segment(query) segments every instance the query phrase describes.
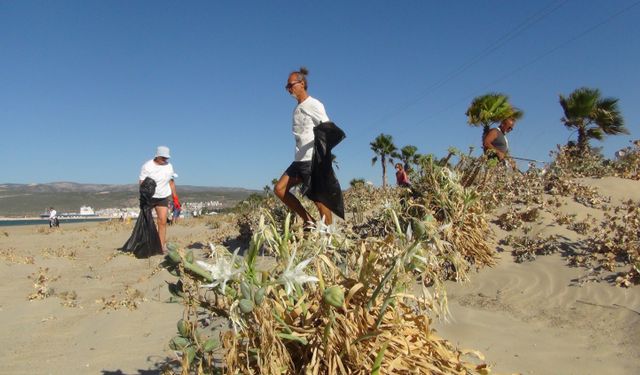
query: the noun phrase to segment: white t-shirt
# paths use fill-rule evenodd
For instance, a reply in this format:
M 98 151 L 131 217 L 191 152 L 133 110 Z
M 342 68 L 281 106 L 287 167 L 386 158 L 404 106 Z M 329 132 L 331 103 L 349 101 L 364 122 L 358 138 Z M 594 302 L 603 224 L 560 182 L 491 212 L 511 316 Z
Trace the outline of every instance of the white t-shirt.
M 156 189 L 153 198 L 165 198 L 172 195 L 171 189 L 168 183 L 176 176 L 174 172 L 173 167 L 170 162 L 164 165 L 157 165 L 152 159 L 148 161 L 143 165 L 139 176 L 139 180 L 142 181 L 147 177 L 152 178 L 156 183 Z
M 324 105 L 320 101 L 310 96 L 296 106 L 293 112 L 293 125 L 292 129 L 296 144 L 295 147 L 295 161 L 308 161 L 312 160 L 314 141 L 314 137 L 313 128 L 323 122 L 330 121 L 325 111 Z
M 52 219 L 56 217 L 57 215 L 57 211 L 55 210 L 51 210 L 50 213 L 49 218 Z

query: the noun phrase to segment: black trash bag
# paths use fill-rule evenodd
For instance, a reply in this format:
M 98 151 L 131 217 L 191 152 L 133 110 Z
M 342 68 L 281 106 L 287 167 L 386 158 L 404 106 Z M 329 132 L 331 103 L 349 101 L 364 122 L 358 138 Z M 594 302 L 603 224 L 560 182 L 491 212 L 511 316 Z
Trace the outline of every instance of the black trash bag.
M 314 149 L 312 161 L 312 168 L 309 186 L 304 194 L 312 200 L 321 202 L 342 219 L 344 219 L 344 208 L 342 191 L 333 169 L 333 162 L 334 156 L 331 152 L 333 148 L 339 144 L 346 136 L 344 132 L 334 122 L 324 122 L 314 127 Z
M 155 192 L 156 182 L 147 176 L 140 186 L 140 212 L 132 233 L 130 237 L 120 250 L 127 252 L 132 252 L 136 258 L 147 258 L 153 255 L 162 253 L 162 248 L 158 232 L 153 219 L 151 201 Z

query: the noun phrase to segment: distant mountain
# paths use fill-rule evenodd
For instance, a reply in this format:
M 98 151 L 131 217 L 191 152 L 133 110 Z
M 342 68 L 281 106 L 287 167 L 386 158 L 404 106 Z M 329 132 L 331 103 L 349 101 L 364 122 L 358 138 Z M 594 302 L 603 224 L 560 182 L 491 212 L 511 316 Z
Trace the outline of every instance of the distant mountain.
M 134 184 L 123 185 L 107 184 L 83 184 L 71 182 L 54 182 L 39 184 L 16 184 L 8 183 L 0 184 L 0 216 L 34 216 L 44 212 L 47 207 L 53 206 L 60 212 L 77 212 L 82 205 L 87 205 L 96 209 L 129 207 L 138 205 L 138 186 Z M 178 193 L 182 202 L 213 201 L 218 200 L 225 206 L 229 207 L 257 191 L 242 188 L 224 187 L 209 187 L 182 185 L 178 185 Z

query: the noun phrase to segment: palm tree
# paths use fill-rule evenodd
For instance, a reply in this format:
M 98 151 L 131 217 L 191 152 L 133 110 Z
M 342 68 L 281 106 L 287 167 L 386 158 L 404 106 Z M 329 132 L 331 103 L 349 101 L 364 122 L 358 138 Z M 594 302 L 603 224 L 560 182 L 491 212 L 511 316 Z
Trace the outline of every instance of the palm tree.
M 380 134 L 374 141 L 370 143 L 371 149 L 377 155 L 371 159 L 374 166 L 380 156 L 382 168 L 382 176 L 383 188 L 387 187 L 386 186 L 386 163 L 388 158 L 391 163 L 393 163 L 393 158 L 398 156 L 396 147 L 393 143 L 392 136 L 390 135 Z
M 350 181 L 350 185 L 352 188 L 356 188 L 365 185 L 366 181 L 364 178 L 355 178 Z
M 628 134 L 627 130 L 624 126 L 624 121 L 618 107 L 618 98 L 601 98 L 600 90 L 583 87 L 575 90 L 567 98 L 559 94 L 559 100 L 564 112 L 564 116 L 561 120 L 567 128 L 577 130 L 578 134 L 577 146 L 580 153 L 586 151 L 589 146 L 589 139 L 603 140 L 605 134 L 612 135 L 624 133 Z
M 407 145 L 402 147 L 400 151 L 400 155 L 399 157 L 401 161 L 402 161 L 404 165 L 404 169 L 408 171 L 411 170 L 411 164 L 417 164 L 418 159 L 419 161 L 420 154 L 417 153 L 417 147 L 411 145 Z
M 509 103 L 509 99 L 507 95 L 499 93 L 490 93 L 474 98 L 471 104 L 465 113 L 468 118 L 468 124 L 472 126 L 483 126 L 482 141 L 484 141 L 485 136 L 490 129 L 492 125 L 499 123 L 506 119 L 511 118 L 517 120 L 523 117 L 523 111 L 514 107 Z

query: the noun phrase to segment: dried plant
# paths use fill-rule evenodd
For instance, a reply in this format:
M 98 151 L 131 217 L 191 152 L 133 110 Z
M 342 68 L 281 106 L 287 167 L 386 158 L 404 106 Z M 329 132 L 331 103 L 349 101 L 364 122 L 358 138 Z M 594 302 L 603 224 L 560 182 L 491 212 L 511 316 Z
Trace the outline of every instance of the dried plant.
M 558 146 L 556 150 L 551 153 L 553 161 L 550 165 L 550 173 L 566 178 L 589 177 L 600 177 L 612 174 L 612 169 L 609 162 L 604 158 L 598 149 L 590 147 L 580 150 L 577 146 L 572 145 Z
M 61 299 L 61 305 L 67 307 L 78 307 L 77 294 L 75 291 L 65 292 L 57 293 L 57 297 Z
M 521 263 L 527 261 L 535 260 L 538 255 L 548 255 L 560 251 L 560 243 L 556 235 L 552 235 L 545 238 L 538 236 L 531 238 L 528 236 L 519 237 L 511 236 L 507 236 L 503 241 L 502 239 L 501 244 L 510 246 L 513 248 L 512 253 L 516 262 Z
M 77 259 L 77 251 L 75 250 L 68 249 L 64 246 L 61 247 L 54 249 L 50 248 L 46 248 L 41 251 L 41 255 L 47 258 L 57 257 L 58 258 Z
M 101 305 L 100 309 L 103 310 L 107 309 L 118 310 L 122 308 L 126 308 L 130 310 L 136 310 L 142 302 L 146 301 L 144 294 L 140 291 L 136 289 L 129 286 L 126 286 L 124 291 L 120 293 L 122 295 L 119 299 L 116 295 L 112 295 L 109 297 L 105 297 L 97 299 L 94 303 Z
M 555 222 L 560 225 L 571 225 L 575 220 L 576 214 L 572 214 L 564 213 L 560 211 L 553 211 L 552 213 L 554 214 Z
M 619 273 L 615 280 L 617 286 L 625 287 L 629 287 L 633 285 L 637 285 L 640 284 L 640 263 L 638 262 L 631 265 L 629 271 Z
M 619 266 L 630 265 L 630 270 L 620 276 L 632 282 L 638 282 L 637 270 L 640 259 L 640 210 L 638 203 L 630 200 L 626 202 L 621 206 L 615 207 L 612 213 L 605 212 L 605 217 L 600 226 L 593 231 L 586 239 L 586 247 L 594 256 L 585 259 L 595 261 L 597 265 L 609 271 L 613 271 Z M 585 263 L 591 266 L 594 264 Z M 629 274 L 629 278 L 624 276 Z
M 33 256 L 24 256 L 16 254 L 16 249 L 11 247 L 7 249 L 0 249 L 0 258 L 8 262 L 16 264 L 34 264 L 35 260 Z
M 215 354 L 224 355 L 226 374 L 337 373 L 478 373 L 488 370 L 486 365 L 475 365 L 461 360 L 462 353 L 432 334 L 428 313 L 446 315 L 446 297 L 439 276 L 432 271 L 434 253 L 448 253 L 449 244 L 441 238 L 442 230 L 435 220 L 417 221 L 405 227 L 394 210 L 387 206 L 384 210 L 385 220 L 391 220 L 394 230 L 382 238 L 372 237 L 363 239 L 344 232 L 337 226 L 327 226 L 318 221 L 315 230 L 300 238 L 291 231 L 291 219 L 288 215 L 282 224 L 275 223 L 269 212 L 263 212 L 244 258 L 216 252 L 213 263 L 194 261 L 194 253 L 172 248 L 163 265 L 179 277 L 179 281 L 170 285 L 170 292 L 185 303 L 185 315 L 178 325 L 178 334 L 169 345 L 180 354 L 182 368 L 205 373 L 215 371 Z M 220 333 L 221 339 L 212 334 L 205 320 L 197 318 L 203 314 L 225 318 L 231 322 L 232 330 Z M 256 257 L 260 251 L 274 254 L 276 262 L 269 268 L 259 268 Z M 416 276 L 436 280 L 433 288 L 422 287 L 417 296 L 412 293 Z
M 612 166 L 615 176 L 636 180 L 640 180 L 640 140 L 635 140 L 631 142 L 632 146 L 625 148 L 616 152 L 617 157 Z
M 574 231 L 579 234 L 583 235 L 587 235 L 589 233 L 593 226 L 597 225 L 595 218 L 594 218 L 589 215 L 587 215 L 587 216 L 584 220 L 580 221 L 575 221 L 569 224 L 568 228 Z
M 50 282 L 56 281 L 59 277 L 50 278 L 48 274 L 50 268 L 45 268 L 39 267 L 39 270 L 28 277 L 29 279 L 33 280 L 35 292 L 26 297 L 30 300 L 44 299 L 53 295 L 55 291 L 49 286 Z
M 498 226 L 504 230 L 509 231 L 522 227 L 524 222 L 533 222 L 539 217 L 540 211 L 538 207 L 528 208 L 528 207 L 522 210 L 519 210 L 515 208 L 512 208 L 506 212 L 500 215 L 496 218 L 495 222 Z

